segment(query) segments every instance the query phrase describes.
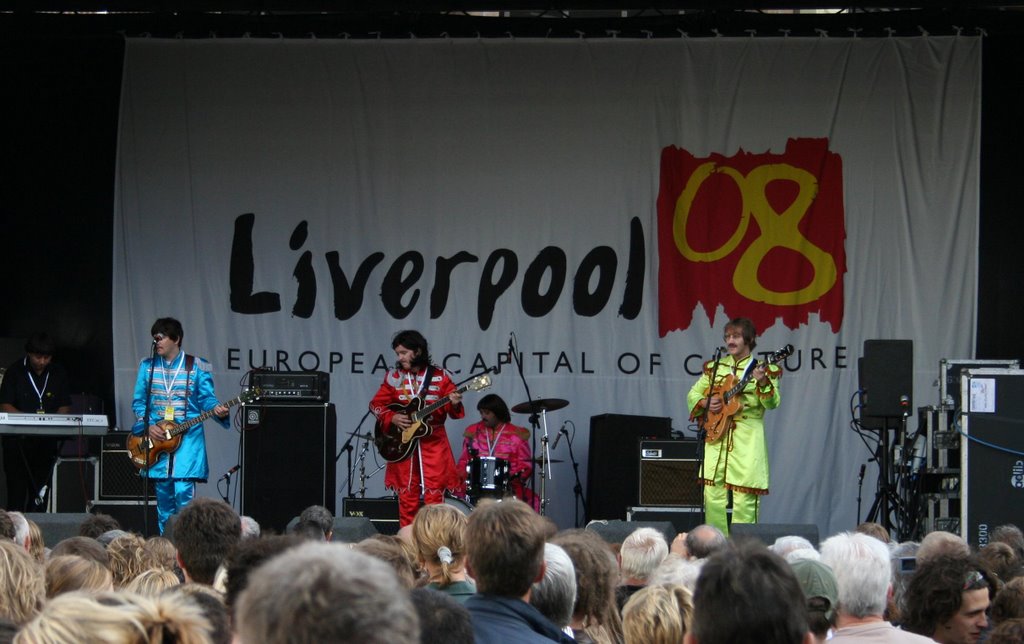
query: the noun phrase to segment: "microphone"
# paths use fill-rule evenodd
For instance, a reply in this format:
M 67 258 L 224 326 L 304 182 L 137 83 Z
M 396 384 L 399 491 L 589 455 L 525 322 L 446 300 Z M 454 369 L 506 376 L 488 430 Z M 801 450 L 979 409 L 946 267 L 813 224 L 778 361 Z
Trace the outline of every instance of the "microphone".
M 242 468 L 240 464 L 236 464 L 236 465 L 230 468 L 218 481 L 222 481 L 229 480 L 232 475 Z
M 567 423 L 563 423 L 562 427 L 558 430 L 556 438 L 553 444 L 551 449 L 553 450 L 557 449 L 558 444 L 562 436 L 568 433 L 565 427 Z
M 866 469 L 866 465 L 862 463 L 860 466 L 859 474 L 858 478 L 859 482 L 862 482 L 864 478 Z
M 910 398 L 906 395 L 901 395 L 899 399 L 900 408 L 902 409 L 903 416 L 906 417 L 910 415 L 910 408 L 909 410 L 910 402 Z
M 514 350 L 513 345 L 513 335 L 511 332 L 510 334 L 507 347 L 508 360 L 510 364 L 511 363 Z

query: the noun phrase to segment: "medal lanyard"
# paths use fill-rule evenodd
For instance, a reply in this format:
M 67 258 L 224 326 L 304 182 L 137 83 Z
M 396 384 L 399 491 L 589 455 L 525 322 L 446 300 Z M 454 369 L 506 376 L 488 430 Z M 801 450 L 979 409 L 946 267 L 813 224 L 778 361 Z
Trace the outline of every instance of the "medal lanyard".
M 420 381 L 420 377 L 408 372 L 406 374 L 406 385 L 410 392 L 412 397 L 418 397 L 426 385 L 425 378 Z
M 48 385 L 49 373 L 48 369 L 41 389 L 36 385 L 34 377 L 32 375 L 33 371 L 27 364 L 27 356 L 23 362 L 27 371 L 28 378 L 37 395 L 39 402 L 38 409 L 40 412 L 44 410 L 43 403 L 43 399 Z
M 184 364 L 184 352 L 179 352 L 178 361 L 178 366 L 169 382 L 167 376 L 167 371 L 173 363 L 162 365 L 161 375 L 169 404 L 172 400 L 172 396 L 173 386 L 179 376 Z
M 501 435 L 506 425 L 505 423 L 502 423 L 496 435 L 494 435 L 494 439 L 492 444 L 489 428 L 485 434 L 485 438 L 487 442 L 488 452 L 488 456 L 493 457 L 495 449 L 497 445 Z

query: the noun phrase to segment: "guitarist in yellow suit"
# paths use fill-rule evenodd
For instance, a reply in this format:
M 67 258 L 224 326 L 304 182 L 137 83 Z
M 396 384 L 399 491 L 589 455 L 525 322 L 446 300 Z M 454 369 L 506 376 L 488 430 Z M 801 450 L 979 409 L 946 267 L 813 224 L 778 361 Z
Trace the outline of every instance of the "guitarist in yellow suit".
M 727 354 L 720 359 L 712 387 L 713 360 L 705 363 L 701 377 L 689 390 L 687 400 L 691 420 L 720 414 L 726 409 L 725 392 L 737 384 L 746 376 L 748 380 L 739 393 L 729 401 L 734 408 L 737 399 L 740 407 L 730 419 L 726 418 L 722 434 L 706 444 L 700 477 L 704 485 L 705 522 L 729 534 L 726 512 L 729 491 L 733 496 L 733 510 L 732 523 L 757 523 L 760 497 L 769 491 L 769 469 L 763 418 L 766 410 L 778 408 L 780 402 L 779 381 L 782 371 L 777 365 L 757 364 L 751 354 L 756 345 L 756 329 L 752 321 L 746 318 L 736 318 L 725 324 L 724 337 Z

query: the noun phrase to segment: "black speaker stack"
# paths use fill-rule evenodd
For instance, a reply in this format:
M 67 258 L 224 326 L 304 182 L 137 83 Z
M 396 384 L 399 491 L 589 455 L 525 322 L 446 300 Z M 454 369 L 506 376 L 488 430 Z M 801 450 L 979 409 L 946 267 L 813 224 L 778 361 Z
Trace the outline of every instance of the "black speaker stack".
M 588 465 L 587 498 L 588 520 L 626 520 L 628 508 L 639 505 L 641 440 L 669 440 L 671 432 L 671 418 L 612 414 L 604 414 L 591 417 Z

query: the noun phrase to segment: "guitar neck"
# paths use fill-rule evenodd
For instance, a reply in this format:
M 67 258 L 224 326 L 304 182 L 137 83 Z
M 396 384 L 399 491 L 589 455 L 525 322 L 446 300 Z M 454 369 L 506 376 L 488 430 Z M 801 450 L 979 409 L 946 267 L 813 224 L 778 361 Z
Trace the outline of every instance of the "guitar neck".
M 442 398 L 419 410 L 412 415 L 414 421 L 418 421 L 423 419 L 450 402 L 451 393 Z M 457 388 L 454 393 L 463 393 L 469 388 L 467 384 Z
M 201 414 L 174 427 L 169 433 L 172 438 L 184 432 L 214 415 L 214 410 L 212 409 Z M 223 404 L 229 408 L 241 402 L 241 398 L 237 397 Z

